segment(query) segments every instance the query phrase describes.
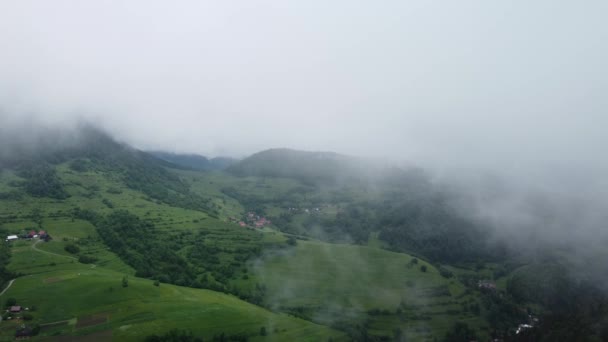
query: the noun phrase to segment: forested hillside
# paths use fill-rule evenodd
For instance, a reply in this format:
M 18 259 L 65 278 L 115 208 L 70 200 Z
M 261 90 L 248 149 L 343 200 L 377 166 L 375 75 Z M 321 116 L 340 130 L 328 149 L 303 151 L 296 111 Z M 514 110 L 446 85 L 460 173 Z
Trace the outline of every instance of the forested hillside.
M 155 336 L 189 336 L 220 340 L 281 340 L 285 337 L 314 340 L 330 338 L 361 341 L 460 341 L 498 339 L 518 341 L 606 337 L 606 297 L 596 282 L 598 278 L 580 269 L 575 278 L 569 270 L 582 263 L 567 251 L 539 252 L 533 255 L 513 253 L 513 247 L 493 238 L 493 226 L 466 213 L 466 197 L 438 183 L 422 170 L 365 165 L 363 161 L 331 153 L 313 153 L 285 150 L 264 151 L 231 166 L 226 172 L 182 167 L 121 144 L 97 130 L 89 130 L 66 137 L 44 146 L 30 146 L 15 154 L 3 153 L 0 175 L 0 225 L 5 235 L 17 235 L 0 250 L 0 282 L 17 279 L 2 298 L 36 306 L 43 315 L 32 312 L 33 321 L 41 326 L 65 319 L 65 325 L 41 329 L 40 335 L 86 335 L 102 330 L 114 337 L 141 339 L 151 325 Z M 180 307 L 163 307 L 163 313 L 130 288 L 147 293 L 161 288 L 162 293 L 148 295 L 168 301 L 189 301 L 188 295 L 203 303 L 221 301 L 218 317 L 230 317 L 234 324 L 227 326 L 198 326 L 189 322 L 170 324 L 183 314 Z M 95 288 L 92 296 L 79 297 L 65 310 L 50 301 L 27 295 L 27 289 L 60 299 L 59 292 L 87 287 Z M 262 323 L 246 313 L 261 309 L 266 317 L 281 324 Z M 79 322 L 97 322 L 93 329 L 84 329 Z M 16 327 L 12 323 L 2 334 L 11 335 Z M 117 296 L 110 306 L 103 298 Z M 86 280 L 81 274 L 93 276 L 99 281 Z M 137 309 L 127 315 L 123 306 Z M 211 317 L 202 311 L 194 317 Z

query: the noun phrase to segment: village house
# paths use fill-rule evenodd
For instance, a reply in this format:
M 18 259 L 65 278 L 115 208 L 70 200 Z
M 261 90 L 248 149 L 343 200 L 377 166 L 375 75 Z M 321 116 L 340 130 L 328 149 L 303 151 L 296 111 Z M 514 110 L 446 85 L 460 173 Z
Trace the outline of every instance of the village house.
M 270 224 L 272 222 L 264 217 L 262 217 L 260 218 L 254 222 L 255 227 L 257 228 L 261 228 L 265 226 Z
M 482 290 L 489 290 L 493 291 L 496 290 L 496 285 L 494 282 L 486 280 L 480 280 L 478 283 L 478 288 Z
M 9 310 L 12 313 L 17 313 L 21 312 L 22 309 L 21 306 L 11 306 Z
M 16 339 L 29 339 L 31 335 L 32 336 L 34 335 L 33 330 L 33 329 L 28 326 L 24 325 L 23 325 L 16 329 L 15 335 Z
M 516 332 L 516 334 L 520 334 L 522 331 L 533 328 L 533 326 L 529 324 L 520 324 L 517 329 Z

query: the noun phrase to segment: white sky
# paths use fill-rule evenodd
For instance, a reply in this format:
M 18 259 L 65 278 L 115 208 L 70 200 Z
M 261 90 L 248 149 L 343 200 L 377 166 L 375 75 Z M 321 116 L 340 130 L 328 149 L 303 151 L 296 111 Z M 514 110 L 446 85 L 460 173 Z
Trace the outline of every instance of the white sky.
M 5 127 L 18 122 L 40 122 L 64 125 L 83 119 L 98 123 L 120 138 L 139 147 L 215 155 L 241 156 L 274 146 L 314 150 L 329 150 L 356 155 L 377 156 L 455 166 L 486 166 L 517 167 L 534 163 L 567 163 L 583 165 L 605 165 L 605 149 L 608 145 L 608 1 L 351 1 L 19 1 L 0 2 L 0 120 Z

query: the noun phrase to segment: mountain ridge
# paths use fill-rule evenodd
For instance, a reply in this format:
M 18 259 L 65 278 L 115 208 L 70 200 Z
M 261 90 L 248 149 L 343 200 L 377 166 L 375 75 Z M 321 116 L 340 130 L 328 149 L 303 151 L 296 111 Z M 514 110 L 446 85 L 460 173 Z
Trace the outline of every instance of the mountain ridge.
M 177 153 L 162 151 L 145 151 L 148 153 L 157 158 L 173 164 L 175 168 L 180 168 L 188 170 L 208 171 L 219 170 L 224 170 L 237 162 L 237 159 L 229 157 L 220 157 L 208 158 L 199 154 L 187 153 Z

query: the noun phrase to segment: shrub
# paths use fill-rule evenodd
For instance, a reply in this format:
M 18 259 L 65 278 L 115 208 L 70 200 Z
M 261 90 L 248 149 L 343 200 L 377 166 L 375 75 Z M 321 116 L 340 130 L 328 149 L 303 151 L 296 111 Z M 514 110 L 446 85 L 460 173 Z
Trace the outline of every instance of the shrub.
M 102 203 L 107 206 L 107 207 L 111 209 L 114 208 L 114 205 L 109 199 L 105 198 L 103 200 L 102 198 Z
M 453 277 L 453 273 L 448 269 L 443 266 L 441 266 L 440 265 L 439 270 L 440 275 L 444 277 L 445 278 L 449 278 Z
M 69 244 L 64 247 L 64 250 L 72 254 L 76 254 L 80 252 L 80 251 L 79 247 L 73 244 Z
M 89 264 L 93 263 L 98 260 L 97 258 L 85 255 L 83 255 L 79 257 L 78 261 L 81 263 L 85 264 Z
M 17 301 L 16 299 L 11 297 L 7 299 L 5 304 L 8 308 L 8 306 L 12 306 L 16 305 Z

